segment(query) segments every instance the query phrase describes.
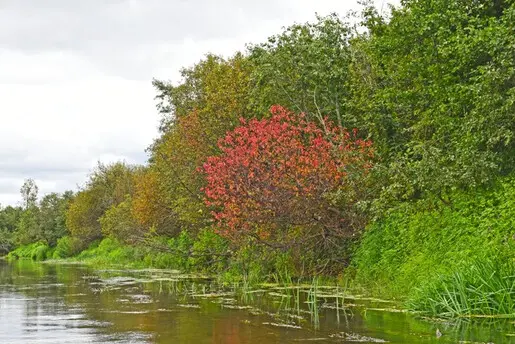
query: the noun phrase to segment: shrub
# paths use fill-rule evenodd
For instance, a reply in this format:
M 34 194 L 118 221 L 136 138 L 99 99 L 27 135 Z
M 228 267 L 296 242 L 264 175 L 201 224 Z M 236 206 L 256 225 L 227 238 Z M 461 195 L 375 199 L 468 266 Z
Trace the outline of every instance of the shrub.
M 52 258 L 57 259 L 66 258 L 71 257 L 77 254 L 80 250 L 81 244 L 79 239 L 74 237 L 66 236 L 57 240 L 57 244 L 54 252 Z
M 7 259 L 30 259 L 38 261 L 46 260 L 47 256 L 47 252 L 51 250 L 47 244 L 41 242 L 37 242 L 31 244 L 19 246 L 18 248 L 8 254 Z
M 217 234 L 210 228 L 200 231 L 192 245 L 192 257 L 189 259 L 190 265 L 199 270 L 212 273 L 222 271 L 226 268 L 229 259 L 228 244 L 227 240 Z
M 364 219 L 356 206 L 365 193 L 360 191 L 370 168 L 373 154 L 371 142 L 359 139 L 356 131 L 351 133 L 329 121 L 325 121 L 320 128 L 303 114 L 295 114 L 279 106 L 272 106 L 270 119 L 245 121 L 219 141 L 220 155 L 209 157 L 203 167 L 206 178 L 205 197 L 216 222 L 218 233 L 229 240 L 236 246 L 241 245 L 250 237 L 255 239 L 254 244 L 263 244 L 296 253 L 298 259 L 308 252 L 317 252 L 316 259 L 339 261 L 325 254 L 338 248 L 343 240 L 350 238 L 360 229 Z

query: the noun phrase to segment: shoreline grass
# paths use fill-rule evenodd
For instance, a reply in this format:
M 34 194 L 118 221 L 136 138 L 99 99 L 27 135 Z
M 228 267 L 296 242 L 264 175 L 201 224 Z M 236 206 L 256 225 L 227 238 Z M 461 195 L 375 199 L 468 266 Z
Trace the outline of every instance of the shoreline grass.
M 416 291 L 413 297 L 409 300 L 407 305 L 409 309 L 419 312 L 424 315 L 435 316 L 446 318 L 515 318 L 515 265 L 508 261 L 484 259 L 475 261 L 471 264 L 451 274 L 440 276 Z

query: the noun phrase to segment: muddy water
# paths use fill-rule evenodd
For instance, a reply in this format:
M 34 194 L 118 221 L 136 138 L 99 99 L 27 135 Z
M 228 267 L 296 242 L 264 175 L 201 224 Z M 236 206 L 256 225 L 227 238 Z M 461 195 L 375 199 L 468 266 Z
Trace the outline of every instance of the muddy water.
M 174 271 L 150 270 L 137 271 L 121 270 L 99 270 L 77 265 L 38 264 L 26 261 L 11 263 L 0 261 L 0 343 L 237 343 L 354 343 L 358 342 L 371 343 L 471 343 L 515 343 L 515 325 L 509 321 L 493 322 L 479 325 L 466 322 L 452 323 L 425 320 L 399 311 L 395 304 L 376 300 L 364 300 L 347 295 L 345 299 L 334 297 L 342 291 L 330 288 L 307 286 L 292 289 L 262 285 L 258 290 L 222 288 L 209 280 L 199 277 L 183 276 Z M 439 338 L 435 337 L 437 327 L 444 334 Z

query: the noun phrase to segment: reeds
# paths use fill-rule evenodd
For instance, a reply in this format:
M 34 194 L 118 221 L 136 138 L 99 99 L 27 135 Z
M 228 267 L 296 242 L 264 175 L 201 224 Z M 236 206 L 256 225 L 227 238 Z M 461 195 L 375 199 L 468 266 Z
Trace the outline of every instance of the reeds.
M 476 260 L 472 264 L 449 275 L 440 277 L 426 286 L 418 290 L 414 297 L 407 303 L 410 309 L 432 316 L 451 318 L 515 318 L 515 265 L 513 261 L 491 260 Z

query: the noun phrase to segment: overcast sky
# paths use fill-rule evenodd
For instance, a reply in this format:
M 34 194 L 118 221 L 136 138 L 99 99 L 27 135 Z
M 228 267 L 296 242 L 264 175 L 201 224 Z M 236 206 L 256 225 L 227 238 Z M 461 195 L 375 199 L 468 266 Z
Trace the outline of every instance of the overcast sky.
M 226 56 L 243 49 L 246 42 L 258 43 L 281 31 L 281 27 L 314 19 L 315 13 L 326 14 L 333 12 L 344 14 L 350 9 L 360 9 L 355 0 L 210 0 L 0 0 L 0 205 L 17 204 L 20 200 L 19 189 L 26 177 L 35 179 L 42 194 L 76 188 L 84 182 L 97 161 L 108 162 L 123 160 L 132 163 L 144 163 L 147 157 L 144 151 L 156 136 L 159 117 L 155 109 L 154 93 L 151 83 L 152 78 L 177 80 L 180 67 L 192 65 L 209 52 Z M 376 0 L 379 7 L 384 1 Z

